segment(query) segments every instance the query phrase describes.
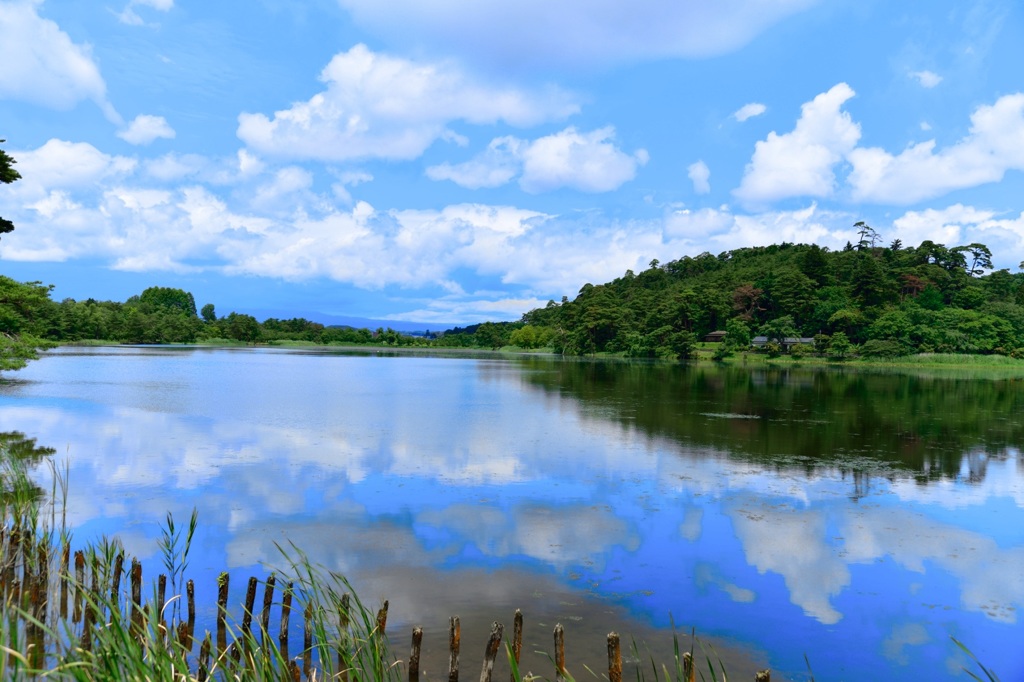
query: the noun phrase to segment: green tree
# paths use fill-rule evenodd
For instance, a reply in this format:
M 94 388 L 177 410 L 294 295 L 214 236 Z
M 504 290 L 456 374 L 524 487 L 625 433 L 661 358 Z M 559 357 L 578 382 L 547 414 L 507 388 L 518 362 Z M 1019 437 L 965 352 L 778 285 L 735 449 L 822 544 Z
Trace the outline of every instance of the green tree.
M 972 259 L 970 265 L 966 265 L 966 257 L 964 257 L 964 265 L 966 273 L 971 276 L 983 275 L 985 269 L 993 269 L 992 254 L 986 245 L 979 243 L 972 243 L 966 246 L 961 246 L 951 249 L 951 252 L 961 254 L 968 253 Z
M 2 149 L 0 149 L 0 183 L 7 184 L 11 184 L 22 177 L 12 166 L 17 162 Z M 0 234 L 8 233 L 14 230 L 14 223 L 0 216 Z M 0 144 L 7 141 L 3 139 L 0 139 Z
M 760 333 L 768 338 L 768 341 L 773 341 L 782 344 L 787 337 L 793 337 L 797 336 L 797 330 L 792 317 L 787 315 L 773 319 L 760 328 Z
M 52 286 L 45 286 L 38 282 L 21 283 L 0 275 L 0 370 L 15 370 L 23 368 L 28 361 L 38 359 L 38 351 L 53 347 L 54 343 L 44 338 L 55 333 L 59 318 L 59 308 L 49 297 Z
M 190 317 L 196 317 L 196 307 L 194 298 L 192 294 L 181 289 L 166 287 L 150 287 L 143 291 L 139 298 L 140 302 L 182 313 Z
M 846 358 L 853 351 L 853 346 L 845 333 L 838 330 L 835 334 L 833 334 L 829 343 L 829 356 L 841 359 Z
M 201 316 L 204 321 L 208 323 L 215 322 L 217 318 L 214 304 L 208 303 L 202 307 L 201 312 Z
M 749 347 L 751 342 L 750 330 L 746 323 L 736 317 L 728 321 L 726 325 L 726 336 L 723 343 L 733 349 L 745 349 Z
M 229 338 L 247 343 L 251 343 L 255 344 L 261 337 L 261 329 L 258 321 L 253 316 L 231 312 L 226 319 L 226 331 Z

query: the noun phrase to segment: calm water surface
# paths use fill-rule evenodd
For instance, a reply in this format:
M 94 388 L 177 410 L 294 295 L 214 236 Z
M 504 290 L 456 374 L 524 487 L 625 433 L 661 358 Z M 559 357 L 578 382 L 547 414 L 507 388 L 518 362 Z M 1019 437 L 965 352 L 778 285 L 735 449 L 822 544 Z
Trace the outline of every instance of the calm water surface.
M 245 578 L 285 564 L 275 544 L 294 542 L 316 562 L 349 576 L 366 601 L 390 599 L 389 628 L 401 653 L 413 624 L 426 627 L 427 678 L 440 679 L 448 615 L 461 615 L 467 675 L 482 651 L 491 619 L 510 624 L 515 607 L 526 614 L 526 651 L 548 650 L 553 623 L 566 625 L 569 663 L 600 668 L 606 632 L 613 629 L 649 642 L 659 654 L 671 643 L 670 622 L 712 644 L 739 679 L 751 679 L 754 667 L 772 667 L 774 679 L 807 679 L 806 652 L 817 680 L 967 679 L 960 666 L 971 664 L 949 638 L 962 640 L 1005 681 L 1024 680 L 1024 464 L 1024 382 L 828 372 L 699 368 L 529 358 L 390 356 L 260 349 L 92 348 L 56 350 L 0 384 L 0 431 L 22 431 L 70 463 L 69 522 L 78 543 L 114 535 L 155 572 L 161 568 L 156 540 L 167 511 L 182 523 L 196 507 L 201 521 L 190 566 L 200 604 L 214 605 L 216 573 L 233 571 L 232 604 L 241 602 Z M 550 677 L 543 655 L 532 655 L 526 666 Z M 35 477 L 48 490 L 48 470 L 40 466 Z

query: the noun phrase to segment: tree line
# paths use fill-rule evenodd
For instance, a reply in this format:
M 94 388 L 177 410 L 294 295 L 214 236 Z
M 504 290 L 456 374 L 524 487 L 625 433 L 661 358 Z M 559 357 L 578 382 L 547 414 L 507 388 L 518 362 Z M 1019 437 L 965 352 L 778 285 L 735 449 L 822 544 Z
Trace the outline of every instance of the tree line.
M 790 346 L 796 352 L 890 357 L 923 352 L 1002 354 L 1024 357 L 1024 273 L 993 268 L 991 251 L 982 243 L 949 247 L 928 240 L 917 246 L 905 246 L 898 240 L 881 247 L 879 234 L 862 222 L 855 225 L 859 240 L 835 251 L 815 245 L 785 243 L 689 256 L 663 264 L 655 259 L 643 273 L 628 272 L 607 284 L 584 284 L 576 298 L 529 311 L 507 336 L 531 337 L 563 354 L 621 353 L 635 357 L 690 357 L 699 341 L 715 330 L 727 332 L 716 356 L 720 357 L 748 347 L 753 336 L 766 336 L 765 352 L 780 353 Z M 794 336 L 814 341 L 792 347 Z

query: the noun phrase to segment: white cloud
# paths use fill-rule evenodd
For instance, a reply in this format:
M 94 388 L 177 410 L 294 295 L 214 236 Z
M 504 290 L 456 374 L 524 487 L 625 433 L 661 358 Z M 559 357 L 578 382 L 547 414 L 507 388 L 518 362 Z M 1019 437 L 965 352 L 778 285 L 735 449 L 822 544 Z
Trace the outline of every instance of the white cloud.
M 485 187 L 496 187 L 508 183 L 520 173 L 522 168 L 522 153 L 525 141 L 511 136 L 504 136 L 491 141 L 485 151 L 473 159 L 463 163 L 454 165 L 446 163 L 430 167 L 425 171 L 429 178 L 436 181 L 449 180 L 463 187 L 474 189 Z
M 450 52 L 456 49 L 475 62 L 490 60 L 502 65 L 549 67 L 553 65 L 603 65 L 669 57 L 703 57 L 735 51 L 780 20 L 818 4 L 818 0 L 719 0 L 715 2 L 679 2 L 675 0 L 638 0 L 627 5 L 615 0 L 565 0 L 555 4 L 541 0 L 498 0 L 468 4 L 459 0 L 338 0 L 361 25 L 402 45 L 422 43 Z
M 523 174 L 519 183 L 525 191 L 533 193 L 546 191 L 562 187 L 569 187 L 588 192 L 603 192 L 613 190 L 635 177 L 637 166 L 645 165 L 648 159 L 647 151 L 640 149 L 632 155 L 624 154 L 613 144 L 614 128 L 608 127 L 582 134 L 572 126 L 560 132 L 538 139 L 528 146 L 523 153 Z
M 907 245 L 917 244 L 924 240 L 950 245 L 977 242 L 985 243 L 993 253 L 995 267 L 1015 269 L 1018 263 L 1024 260 L 1024 213 L 1011 217 L 1002 217 L 992 211 L 958 204 L 942 209 L 927 209 L 920 211 L 910 211 L 893 221 L 893 237 L 901 239 Z
M 332 185 L 332 190 L 335 196 L 344 204 L 351 205 L 353 201 L 351 194 L 348 190 L 348 187 L 353 187 L 365 183 L 370 182 L 374 179 L 372 175 L 363 171 L 347 171 L 337 175 L 338 181 Z
M 13 187 L 15 192 L 29 194 L 64 188 L 90 186 L 99 181 L 128 174 L 135 170 L 137 162 L 132 158 L 107 155 L 88 143 L 74 143 L 56 139 L 52 139 L 36 150 L 12 152 L 13 156 L 18 160 L 19 171 L 24 178 Z
M 767 110 L 766 104 L 758 103 L 748 103 L 735 112 L 734 111 L 733 117 L 740 122 L 744 122 L 749 119 L 764 114 Z
M 687 209 L 676 210 L 666 216 L 664 226 L 667 245 L 670 240 L 678 240 L 676 249 L 691 255 L 704 250 L 714 253 L 751 246 L 764 246 L 781 242 L 802 243 L 813 243 L 831 248 L 841 248 L 851 237 L 850 226 L 855 218 L 852 214 L 824 210 L 813 204 L 804 209 L 746 214 L 734 213 L 727 207 L 694 211 Z
M 1024 92 L 1000 97 L 993 105 L 980 106 L 972 115 L 969 134 L 953 146 L 937 151 L 935 139 L 914 145 L 895 156 L 879 148 L 859 148 L 848 153 L 853 169 L 848 178 L 855 199 L 882 203 L 907 204 L 941 195 L 951 191 L 999 181 L 1008 170 L 1024 170 Z
M 922 87 L 930 89 L 935 87 L 942 82 L 943 77 L 931 71 L 924 70 L 920 71 L 910 72 L 910 77 L 915 78 Z
M 519 175 L 519 184 L 527 192 L 538 193 L 566 187 L 586 192 L 604 192 L 614 190 L 635 177 L 637 167 L 645 164 L 649 158 L 646 150 L 640 149 L 631 155 L 623 152 L 614 143 L 614 128 L 607 127 L 584 133 L 570 127 L 562 131 L 530 141 L 508 136 L 494 139 L 485 151 L 470 161 L 454 165 L 447 163 L 427 168 L 427 176 L 435 180 L 450 180 L 466 188 L 495 187 L 505 184 Z
M 769 571 L 783 576 L 792 603 L 802 608 L 805 614 L 827 625 L 836 624 L 843 616 L 834 608 L 830 599 L 850 585 L 851 577 L 847 564 L 823 539 L 827 534 L 828 519 L 824 513 L 816 510 L 800 511 L 779 510 L 765 504 L 756 506 L 752 512 L 741 508 L 731 513 L 736 535 L 742 543 L 747 562 L 763 574 Z
M 911 211 L 893 221 L 892 237 L 900 239 L 905 245 L 915 245 L 927 240 L 942 244 L 955 245 L 960 243 L 964 226 L 977 224 L 993 217 L 992 212 L 984 212 L 958 204 L 943 210 L 929 209 L 917 212 Z
M 142 25 L 145 21 L 135 12 L 135 8 L 141 6 L 146 6 L 156 10 L 166 12 L 173 8 L 174 0 L 130 0 L 121 12 L 116 14 L 118 20 L 122 23 L 130 25 Z
M 0 97 L 24 101 L 55 109 L 70 109 L 83 99 L 90 99 L 98 105 L 110 121 L 120 124 L 120 117 L 107 100 L 106 85 L 94 60 L 89 46 L 76 44 L 55 22 L 39 17 L 38 10 L 41 3 L 30 0 L 18 0 L 14 2 L 0 3 L 0 78 Z
M 578 104 L 567 94 L 553 87 L 536 93 L 509 87 L 496 87 L 476 82 L 452 62 L 420 63 L 373 52 L 364 45 L 358 45 L 334 57 L 320 75 L 328 89 L 269 118 L 262 114 L 243 113 L 239 117 L 238 136 L 252 148 L 276 156 L 337 161 L 368 158 L 407 159 L 417 158 L 433 141 L 450 135 L 445 125 L 456 120 L 476 124 L 491 124 L 501 121 L 520 127 L 569 116 L 578 110 Z
M 780 135 L 772 131 L 765 140 L 757 142 L 751 162 L 747 166 L 740 187 L 733 192 L 743 203 L 754 205 L 794 196 L 826 197 L 832 195 L 836 182 L 833 167 L 853 150 L 861 136 L 860 127 L 840 107 L 856 94 L 846 83 L 841 83 L 802 106 L 801 116 L 792 132 Z
M 707 194 L 711 190 L 709 181 L 710 175 L 710 171 L 704 160 L 699 160 L 688 167 L 688 178 L 692 181 L 694 190 L 698 194 Z
M 139 115 L 129 124 L 127 128 L 117 133 L 118 136 L 133 145 L 147 145 L 159 138 L 172 139 L 177 135 L 164 118 L 160 116 L 144 115 Z

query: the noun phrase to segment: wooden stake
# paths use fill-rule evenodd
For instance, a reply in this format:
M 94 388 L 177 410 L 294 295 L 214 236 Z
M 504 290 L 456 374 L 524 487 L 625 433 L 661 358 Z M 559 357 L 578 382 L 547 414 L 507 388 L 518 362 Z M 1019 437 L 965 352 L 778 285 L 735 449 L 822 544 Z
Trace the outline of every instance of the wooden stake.
M 409 682 L 418 682 L 419 678 L 419 668 L 422 638 L 423 632 L 421 627 L 415 627 L 412 633 L 412 642 L 408 668 L 408 676 Z
M 211 639 L 210 634 L 208 630 L 201 646 L 198 664 L 197 678 L 198 682 L 206 682 L 209 672 L 209 665 L 211 649 Z
M 449 642 L 450 655 L 449 672 L 449 682 L 458 682 L 459 674 L 460 626 L 460 621 L 458 616 L 450 617 Z
M 119 596 L 121 576 L 123 571 L 124 557 L 124 552 L 119 552 L 115 559 L 114 571 L 112 578 L 112 584 L 110 596 L 111 608 L 119 610 Z
M 243 638 L 247 640 L 251 632 L 252 613 L 255 601 L 255 598 L 258 582 L 256 577 L 250 577 L 248 582 L 243 614 L 242 629 Z
M 377 630 L 381 638 L 385 634 L 389 604 L 388 600 L 384 600 L 382 608 L 377 612 Z
M 693 661 L 692 652 L 685 652 L 683 655 L 683 664 L 684 682 L 695 682 L 695 678 L 696 670 Z
M 609 682 L 622 682 L 622 664 L 620 646 L 620 639 L 618 633 L 612 632 L 607 635 L 607 645 L 609 673 L 608 678 Z
M 494 664 L 498 651 L 500 647 L 503 630 L 503 625 L 495 621 L 492 625 L 492 630 L 490 638 L 488 642 L 480 678 L 480 682 L 490 682 Z
M 140 563 L 137 558 L 133 558 L 130 574 L 132 608 L 130 618 L 131 626 L 133 633 L 136 637 L 140 636 L 141 629 L 143 620 L 141 606 L 141 596 L 142 568 Z
M 191 636 L 187 623 L 183 622 L 179 622 L 177 628 L 177 640 L 180 647 L 187 653 L 191 652 L 192 645 Z
M 84 552 L 80 550 L 75 552 L 75 585 L 73 615 L 72 619 L 75 624 L 79 623 L 81 619 L 82 602 L 82 598 L 85 587 L 85 561 Z
M 341 682 L 348 682 L 349 676 L 348 666 L 345 659 L 348 657 L 348 631 L 350 619 L 350 596 L 347 592 L 342 595 L 339 614 L 339 647 L 337 653 L 337 665 L 339 678 Z
M 65 540 L 62 547 L 60 574 L 60 619 L 66 619 L 68 610 L 68 583 L 70 579 L 70 547 L 69 542 Z
M 512 653 L 517 669 L 519 664 L 521 656 L 523 628 L 523 617 L 520 609 L 516 609 L 514 616 L 514 622 L 512 646 Z M 518 682 L 515 677 L 510 670 L 510 682 Z
M 556 682 L 565 682 L 566 678 L 564 640 L 564 627 L 560 624 L 556 624 L 554 631 L 555 662 L 556 670 Z
M 260 623 L 261 623 L 261 643 L 264 643 L 268 636 L 270 617 L 270 613 L 273 601 L 273 597 L 276 581 L 276 576 L 272 573 L 268 577 L 265 586 Z
M 186 590 L 188 605 L 188 626 L 190 641 L 189 648 L 191 648 L 191 640 L 194 636 L 195 612 L 195 597 L 194 584 L 193 580 L 189 579 L 186 584 Z
M 284 591 L 281 610 L 281 620 L 279 636 L 279 647 L 283 659 L 288 660 L 288 641 L 289 619 L 293 595 L 293 583 L 290 581 Z
M 310 679 L 311 669 L 312 647 L 312 632 L 313 628 L 312 623 L 312 603 L 308 603 L 305 608 L 304 613 L 304 637 L 303 660 L 303 673 L 307 680 Z
M 158 574 L 157 607 L 161 615 L 161 620 L 166 604 L 166 598 L 167 576 L 164 574 Z
M 217 650 L 219 655 L 222 655 L 226 648 L 226 625 L 227 605 L 229 582 L 229 574 L 223 571 L 218 578 L 218 598 L 217 621 Z

